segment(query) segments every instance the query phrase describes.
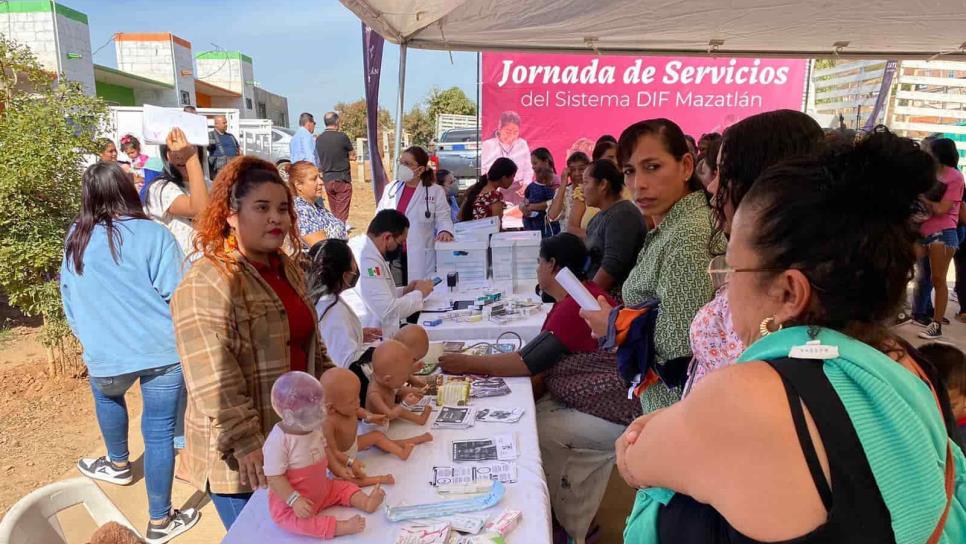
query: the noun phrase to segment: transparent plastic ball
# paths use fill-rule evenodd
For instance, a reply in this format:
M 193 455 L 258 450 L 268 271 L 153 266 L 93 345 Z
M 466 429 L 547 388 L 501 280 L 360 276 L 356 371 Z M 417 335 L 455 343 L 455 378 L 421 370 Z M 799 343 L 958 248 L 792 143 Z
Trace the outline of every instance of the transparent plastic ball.
M 308 432 L 320 430 L 324 419 L 323 404 L 323 390 L 320 381 L 308 373 L 297 371 L 292 371 L 284 374 L 277 379 L 272 388 L 271 395 L 271 403 L 274 410 L 288 429 L 298 432 Z

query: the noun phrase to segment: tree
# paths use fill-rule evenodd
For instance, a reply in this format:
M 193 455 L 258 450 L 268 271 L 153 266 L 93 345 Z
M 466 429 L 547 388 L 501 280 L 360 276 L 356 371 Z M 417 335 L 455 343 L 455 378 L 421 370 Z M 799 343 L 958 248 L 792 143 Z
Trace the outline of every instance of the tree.
M 367 138 L 367 109 L 365 99 L 360 99 L 350 103 L 338 102 L 333 109 L 340 114 L 341 129 L 354 143 L 357 138 Z M 380 108 L 377 117 L 378 130 L 393 130 L 393 122 L 389 111 L 384 108 Z
M 426 99 L 427 111 L 434 132 L 438 115 L 444 113 L 450 114 L 473 115 L 477 115 L 477 107 L 475 103 L 469 99 L 459 87 L 452 87 L 448 89 L 441 91 L 437 88 L 433 88 Z
M 408 113 L 403 116 L 403 130 L 409 134 L 413 145 L 417 145 L 428 148 L 435 136 L 435 124 L 431 121 L 429 116 L 423 109 L 416 105 Z
M 84 154 L 97 152 L 96 137 L 106 125 L 108 107 L 102 100 L 85 94 L 80 84 L 62 79 L 56 83 L 56 75 L 44 69 L 27 48 L 0 37 L 0 202 L 4 203 L 0 217 L 0 287 L 8 296 L 10 304 L 29 316 L 43 316 L 44 324 L 41 339 L 47 348 L 51 365 L 56 372 L 66 373 L 77 369 L 76 352 L 72 352 L 74 340 L 66 323 L 60 297 L 58 276 L 66 232 L 79 210 Z

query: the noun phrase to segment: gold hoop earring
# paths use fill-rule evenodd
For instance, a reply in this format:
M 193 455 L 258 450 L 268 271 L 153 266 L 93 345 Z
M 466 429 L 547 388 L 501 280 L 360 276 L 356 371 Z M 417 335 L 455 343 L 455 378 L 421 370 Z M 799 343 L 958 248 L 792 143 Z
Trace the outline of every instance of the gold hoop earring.
M 236 250 L 238 246 L 236 238 L 233 229 L 229 234 L 225 241 L 226 252 L 230 252 Z
M 767 317 L 761 322 L 759 330 L 760 332 L 760 336 L 763 337 L 767 336 L 775 332 L 782 330 L 783 326 L 781 323 L 776 323 L 776 318 L 773 316 Z M 777 324 L 775 330 L 771 330 L 770 325 Z

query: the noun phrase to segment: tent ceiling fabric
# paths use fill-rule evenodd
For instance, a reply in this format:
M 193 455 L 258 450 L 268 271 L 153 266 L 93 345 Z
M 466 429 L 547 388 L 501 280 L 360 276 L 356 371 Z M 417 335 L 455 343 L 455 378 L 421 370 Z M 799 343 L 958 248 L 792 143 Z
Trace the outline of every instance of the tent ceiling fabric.
M 796 1 L 730 0 L 340 0 L 343 4 L 387 40 L 417 48 L 445 50 L 500 50 L 690 55 L 706 55 L 715 50 L 717 55 L 780 57 L 811 57 L 922 58 L 966 59 L 966 0 L 800 0 Z M 839 41 L 847 45 L 836 50 Z

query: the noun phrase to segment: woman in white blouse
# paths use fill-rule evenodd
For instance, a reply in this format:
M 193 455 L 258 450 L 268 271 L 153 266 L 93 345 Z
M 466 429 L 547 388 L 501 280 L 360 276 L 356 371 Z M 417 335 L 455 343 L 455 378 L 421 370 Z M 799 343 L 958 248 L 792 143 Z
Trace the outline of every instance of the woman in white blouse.
M 328 239 L 314 245 L 309 252 L 312 263 L 309 275 L 309 290 L 311 298 L 317 298 L 316 308 L 319 319 L 319 331 L 329 356 L 337 366 L 351 369 L 363 378 L 362 368 L 371 358 L 371 348 L 368 344 L 382 337 L 379 328 L 363 328 L 360 319 L 341 296 L 342 292 L 355 286 L 359 278 L 359 269 L 348 243 L 339 239 Z

